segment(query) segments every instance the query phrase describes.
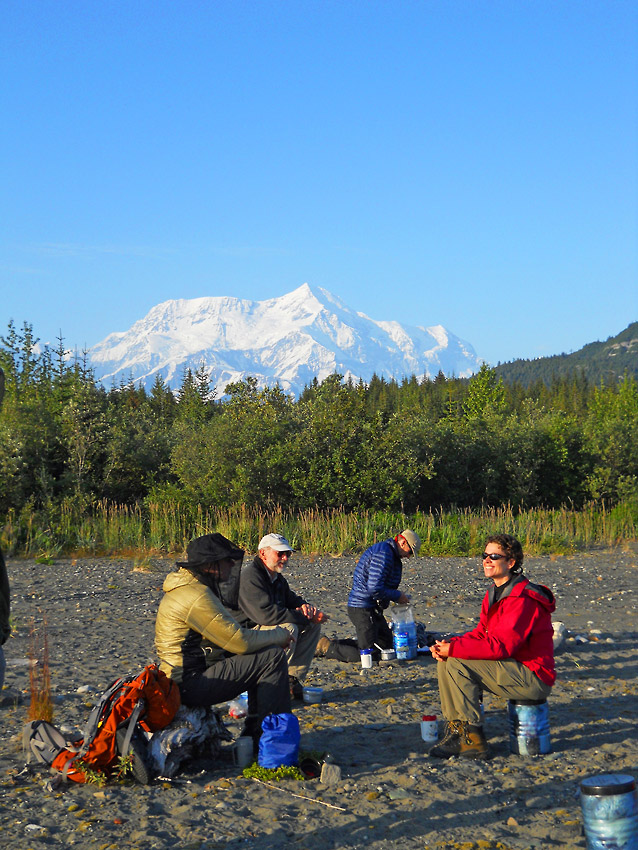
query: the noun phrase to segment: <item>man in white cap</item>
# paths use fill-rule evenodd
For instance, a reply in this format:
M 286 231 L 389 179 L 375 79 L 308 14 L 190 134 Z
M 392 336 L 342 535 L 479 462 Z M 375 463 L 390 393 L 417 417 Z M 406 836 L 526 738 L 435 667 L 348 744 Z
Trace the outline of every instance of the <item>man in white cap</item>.
M 302 686 L 315 652 L 321 629 L 320 624 L 328 618 L 324 613 L 291 590 L 286 579 L 282 574 L 288 563 L 293 550 L 287 539 L 279 534 L 271 533 L 263 536 L 258 545 L 258 553 L 252 562 L 244 565 L 241 572 L 239 594 L 240 621 L 244 626 L 260 629 L 267 629 L 282 626 L 292 634 L 293 641 L 286 651 L 288 661 L 291 696 L 296 699 L 301 699 L 303 694 Z

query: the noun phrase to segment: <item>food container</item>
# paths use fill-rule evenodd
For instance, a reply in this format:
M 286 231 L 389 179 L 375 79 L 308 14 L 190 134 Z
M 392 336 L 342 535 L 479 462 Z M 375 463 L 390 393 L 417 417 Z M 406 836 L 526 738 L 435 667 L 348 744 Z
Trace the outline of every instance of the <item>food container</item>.
M 381 660 L 385 661 L 396 660 L 396 653 L 394 649 L 381 649 Z
M 371 668 L 373 666 L 372 649 L 364 649 L 360 651 L 361 667 L 365 669 Z
M 323 689 L 321 687 L 303 687 L 303 699 L 304 703 L 311 704 L 317 704 L 322 702 Z
M 429 744 L 433 744 L 437 742 L 438 736 L 438 727 L 436 715 L 427 715 L 423 714 L 421 722 L 421 734 L 423 741 Z

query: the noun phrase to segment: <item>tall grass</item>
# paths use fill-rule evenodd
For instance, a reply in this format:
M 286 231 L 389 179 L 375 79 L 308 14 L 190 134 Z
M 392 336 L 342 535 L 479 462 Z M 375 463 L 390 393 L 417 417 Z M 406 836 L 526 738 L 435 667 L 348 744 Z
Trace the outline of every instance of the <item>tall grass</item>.
M 250 552 L 255 552 L 260 538 L 269 531 L 276 530 L 288 538 L 295 549 L 307 554 L 358 554 L 372 543 L 393 535 L 407 526 L 413 528 L 423 539 L 422 555 L 448 555 L 471 556 L 480 553 L 486 534 L 504 530 L 517 536 L 528 554 L 563 553 L 601 546 L 612 547 L 638 539 L 638 500 L 629 500 L 610 507 L 600 503 L 590 503 L 580 510 L 570 508 L 517 510 L 510 507 L 419 512 L 410 515 L 380 511 L 349 513 L 339 509 L 292 512 L 277 508 L 267 510 L 241 505 L 229 508 L 210 508 L 173 501 L 165 501 L 130 507 L 100 500 L 84 511 L 68 500 L 59 506 L 37 511 L 23 511 L 18 517 L 11 511 L 0 528 L 0 544 L 7 553 L 45 559 L 62 555 L 155 554 L 181 555 L 192 538 L 207 533 L 220 532 Z

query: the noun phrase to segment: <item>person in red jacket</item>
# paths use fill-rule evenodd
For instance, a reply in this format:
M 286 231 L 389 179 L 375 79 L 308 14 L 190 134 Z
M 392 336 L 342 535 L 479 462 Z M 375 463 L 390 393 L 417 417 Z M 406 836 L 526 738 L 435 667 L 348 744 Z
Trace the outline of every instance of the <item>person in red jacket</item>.
M 481 724 L 480 700 L 483 690 L 513 700 L 543 700 L 547 698 L 555 681 L 551 614 L 555 609 L 554 596 L 547 587 L 533 584 L 522 574 L 523 552 L 520 542 L 509 533 L 488 536 L 483 555 L 483 568 L 486 577 L 492 579 L 493 584 L 484 596 L 478 627 L 465 634 L 436 642 L 430 650 L 436 660 L 441 708 L 446 722 L 442 738 L 430 750 L 430 755 L 438 757 L 489 758 L 489 752 Z

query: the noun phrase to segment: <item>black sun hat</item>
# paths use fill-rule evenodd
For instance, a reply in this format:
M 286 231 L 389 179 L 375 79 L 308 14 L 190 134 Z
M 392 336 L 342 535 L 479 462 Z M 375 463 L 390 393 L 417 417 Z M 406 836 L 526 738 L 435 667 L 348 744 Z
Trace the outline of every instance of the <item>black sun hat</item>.
M 244 556 L 244 550 L 238 547 L 218 532 L 199 537 L 191 541 L 187 547 L 187 562 L 177 562 L 178 566 L 187 568 L 200 567 L 228 558 L 235 560 L 241 560 Z

